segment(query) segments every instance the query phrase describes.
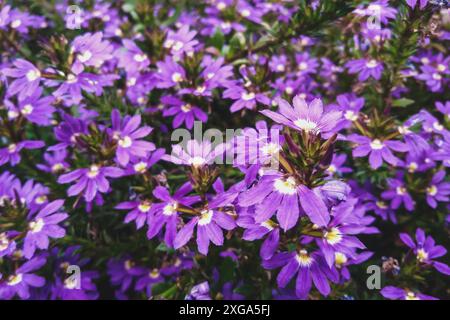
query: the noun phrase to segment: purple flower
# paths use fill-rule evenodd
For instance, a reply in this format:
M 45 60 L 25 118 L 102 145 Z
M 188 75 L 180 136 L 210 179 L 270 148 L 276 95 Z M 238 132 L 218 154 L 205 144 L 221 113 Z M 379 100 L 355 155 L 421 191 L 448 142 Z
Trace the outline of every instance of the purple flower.
M 189 140 L 184 148 L 180 145 L 174 145 L 172 149 L 172 154 L 170 155 L 163 156 L 163 159 L 174 163 L 179 164 L 188 165 L 196 167 L 201 167 L 205 165 L 209 165 L 215 163 L 223 163 L 223 154 L 225 151 L 225 144 L 220 144 L 214 147 L 209 141 L 199 142 L 195 140 Z
M 236 112 L 245 108 L 246 109 L 254 110 L 256 108 L 257 102 L 261 103 L 265 105 L 270 105 L 270 99 L 265 95 L 261 93 L 256 93 L 243 88 L 237 85 L 233 85 L 224 91 L 223 96 L 225 98 L 229 98 L 235 100 L 230 107 L 230 112 Z
M 208 282 L 204 282 L 194 286 L 191 290 L 189 294 L 185 297 L 185 300 L 211 300 L 210 294 L 210 290 Z
M 393 154 L 391 150 L 399 152 L 407 152 L 409 149 L 407 145 L 400 141 L 388 140 L 381 141 L 381 140 L 376 138 L 372 140 L 368 137 L 355 134 L 351 134 L 353 135 L 348 136 L 348 140 L 358 144 L 353 150 L 353 157 L 366 157 L 369 153 L 369 161 L 370 165 L 373 169 L 377 169 L 381 166 L 384 160 L 388 163 L 394 166 L 398 165 L 401 161 Z
M 134 72 L 138 71 L 143 70 L 149 66 L 150 62 L 146 54 L 144 54 L 140 48 L 132 41 L 127 39 L 123 39 L 122 42 L 124 48 L 117 49 L 116 54 L 118 58 L 118 67 L 124 68 L 128 72 Z
M 430 296 L 417 292 L 412 291 L 407 289 L 402 289 L 397 287 L 391 286 L 385 286 L 380 292 L 382 296 L 388 299 L 395 300 L 440 300 L 436 298 L 431 296 Z
M 345 154 L 334 154 L 331 163 L 326 170 L 329 175 L 331 176 L 335 174 L 341 175 L 345 173 L 349 173 L 353 171 L 350 167 L 345 167 L 344 165 L 347 159 L 347 155 Z
M 155 210 L 154 206 L 152 202 L 148 200 L 144 200 L 140 201 L 131 201 L 123 202 L 115 206 L 115 209 L 124 210 L 132 210 L 127 213 L 124 222 L 129 224 L 131 221 L 135 221 L 137 229 L 142 228 L 151 213 Z
M 16 59 L 13 63 L 14 68 L 7 68 L 2 70 L 3 74 L 9 77 L 16 78 L 9 86 L 7 91 L 9 96 L 12 96 L 18 93 L 18 97 L 22 100 L 27 97 L 32 95 L 38 87 L 41 79 L 41 72 L 31 63 L 23 59 Z
M 195 48 L 199 41 L 193 39 L 197 33 L 196 31 L 189 31 L 189 25 L 183 25 L 180 29 L 175 32 L 170 29 L 168 33 L 166 39 L 163 44 L 164 48 L 170 49 L 171 53 L 175 59 L 179 60 L 182 56 L 184 54 L 191 56 L 193 55 Z
M 70 146 L 75 146 L 77 142 L 77 137 L 83 134 L 87 134 L 87 123 L 81 119 L 75 118 L 67 114 L 62 115 L 63 121 L 58 126 L 54 128 L 54 134 L 55 138 L 60 142 L 53 146 L 48 148 L 48 151 L 55 151 L 65 149 Z
M 28 231 L 24 240 L 24 256 L 29 259 L 34 255 L 36 248 L 43 249 L 47 249 L 49 245 L 49 238 L 62 238 L 65 234 L 65 229 L 57 225 L 63 220 L 67 219 L 68 215 L 67 213 L 61 212 L 58 210 L 64 205 L 64 200 L 56 200 L 49 203 L 42 209 L 39 212 L 28 224 Z
M 438 271 L 446 275 L 450 275 L 450 267 L 446 264 L 433 260 L 446 254 L 447 250 L 443 246 L 439 245 L 435 245 L 435 240 L 430 236 L 426 236 L 422 229 L 418 228 L 416 231 L 416 241 L 415 243 L 408 234 L 404 233 L 400 233 L 400 238 L 408 247 L 412 249 L 416 257 L 418 263 L 426 265 L 431 265 Z
M 372 77 L 378 81 L 381 77 L 383 70 L 383 63 L 379 62 L 374 59 L 370 59 L 370 60 L 362 58 L 363 59 L 349 60 L 345 65 L 349 70 L 349 74 L 359 74 L 358 79 L 360 81 L 364 81 L 371 77 Z
M 128 257 L 124 258 L 118 259 L 112 259 L 108 261 L 108 273 L 111 279 L 111 284 L 120 286 L 120 293 L 123 293 L 130 288 L 133 282 L 139 277 L 146 273 L 147 271 L 146 269 L 140 266 L 136 265 L 136 262 L 132 260 Z
M 197 225 L 197 243 L 198 251 L 204 255 L 208 255 L 209 244 L 211 242 L 218 246 L 222 246 L 224 242 L 223 232 L 222 229 L 231 230 L 235 228 L 236 224 L 232 216 L 226 213 L 218 210 L 219 208 L 228 204 L 227 197 L 222 198 L 222 194 L 209 202 L 208 206 L 202 209 L 199 215 L 193 218 L 180 229 L 174 240 L 173 244 L 175 249 L 178 249 L 186 244 L 191 238 L 195 228 Z
M 158 70 L 155 76 L 157 80 L 157 87 L 163 89 L 164 89 L 176 86 L 181 82 L 186 79 L 186 74 L 184 69 L 170 58 L 171 57 L 166 57 L 162 63 L 161 61 L 157 63 Z
M 21 115 L 28 120 L 33 123 L 40 125 L 47 126 L 51 124 L 51 119 L 55 110 L 55 108 L 51 105 L 55 99 L 51 96 L 41 98 L 42 88 L 38 87 L 31 95 L 27 97 L 22 100 L 19 99 L 18 105 L 16 106 L 8 100 L 5 100 L 5 105 L 8 109 L 8 119 L 15 119 Z
M 108 166 L 104 167 L 100 165 L 94 164 L 89 167 L 90 168 L 77 169 L 69 173 L 61 175 L 58 179 L 58 183 L 63 184 L 78 180 L 75 184 L 70 187 L 67 191 L 68 196 L 74 196 L 84 192 L 84 197 L 87 202 L 91 202 L 98 193 L 105 193 L 109 191 L 110 186 L 106 177 L 118 178 L 122 176 L 123 172 L 120 168 Z
M 40 287 L 44 286 L 45 282 L 44 278 L 31 273 L 32 272 L 42 267 L 47 261 L 41 257 L 37 257 L 26 262 L 21 266 L 15 270 L 15 273 L 5 278 L 2 283 L 0 279 L 0 299 L 4 299 L 8 300 L 13 298 L 16 294 L 22 299 L 28 299 L 30 296 L 30 287 Z
M 141 115 L 136 115 L 131 117 L 127 115 L 122 121 L 121 119 L 119 111 L 114 109 L 111 115 L 112 131 L 111 135 L 114 140 L 117 141 L 116 158 L 116 162 L 122 166 L 126 166 L 132 156 L 137 157 L 146 157 L 149 152 L 155 150 L 155 144 L 146 141 L 140 140 L 150 134 L 153 129 L 148 126 L 138 127 L 141 123 Z
M 406 0 L 407 4 L 412 8 L 416 8 L 415 7 L 418 2 L 418 0 Z M 419 1 L 420 5 L 420 9 L 421 9 L 425 8 L 426 4 L 427 6 L 428 0 L 421 0 Z
M 46 162 L 45 164 L 38 164 L 36 165 L 40 170 L 51 173 L 59 173 L 64 171 L 68 169 L 70 166 L 65 160 L 67 156 L 67 151 L 64 149 L 60 149 L 62 150 L 57 150 L 52 153 L 48 152 L 44 154 L 44 158 Z
M 441 170 L 434 174 L 430 183 L 426 190 L 426 199 L 428 204 L 433 208 L 437 208 L 437 201 L 445 202 L 449 202 L 450 188 L 450 183 L 444 181 L 446 174 L 445 170 Z
M 269 260 L 263 261 L 263 266 L 267 269 L 274 269 L 283 266 L 277 278 L 278 287 L 285 288 L 291 280 L 293 278 L 297 275 L 295 283 L 295 291 L 298 298 L 303 299 L 307 298 L 313 283 L 320 293 L 324 296 L 328 296 L 331 290 L 328 280 L 329 279 L 336 283 L 337 279 L 337 273 L 333 274 L 331 270 L 327 265 L 325 261 L 319 252 L 308 253 L 308 251 L 304 249 L 293 252 L 285 252 L 275 255 Z
M 102 41 L 103 33 L 101 32 L 97 32 L 93 34 L 89 33 L 76 37 L 73 42 L 71 46 L 71 51 L 76 54 L 75 62 L 73 68 L 80 71 L 83 70 L 83 66 L 92 66 L 98 68 L 107 60 L 112 58 L 111 54 L 113 49 L 111 45 L 108 41 Z
M 405 207 L 408 211 L 412 211 L 414 209 L 415 203 L 408 191 L 403 182 L 397 179 L 388 179 L 388 185 L 389 189 L 381 193 L 383 199 L 392 200 L 390 205 L 392 209 L 398 209 L 403 202 Z
M 279 109 L 278 113 L 268 110 L 261 111 L 261 113 L 278 123 L 288 126 L 296 130 L 310 132 L 316 134 L 326 134 L 333 130 L 341 117 L 341 112 L 336 111 L 324 112 L 322 102 L 320 99 L 315 99 L 308 105 L 304 99 L 297 95 L 293 100 L 293 107 L 286 101 L 282 99 L 278 99 Z
M 160 232 L 165 225 L 165 230 L 164 241 L 169 247 L 173 247 L 173 245 L 177 230 L 178 219 L 178 208 L 181 206 L 189 206 L 200 200 L 200 196 L 188 196 L 186 195 L 192 191 L 192 185 L 188 182 L 184 184 L 171 196 L 169 192 L 166 188 L 160 186 L 154 189 L 153 195 L 162 202 L 155 205 L 155 210 L 148 217 L 148 222 L 149 228 L 146 236 L 151 239 L 160 233 Z
M 198 120 L 202 122 L 206 122 L 208 118 L 206 113 L 202 111 L 199 107 L 194 106 L 189 103 L 186 103 L 179 99 L 173 96 L 166 96 L 161 99 L 161 102 L 171 106 L 163 111 L 163 116 L 174 116 L 172 124 L 174 128 L 178 128 L 184 123 L 188 129 L 192 129 L 195 120 Z
M 0 166 L 5 164 L 9 162 L 11 166 L 15 166 L 19 163 L 21 159 L 20 154 L 21 149 L 29 149 L 29 150 L 41 148 L 45 146 L 44 142 L 39 140 L 25 140 L 20 142 L 15 143 L 11 143 L 6 147 L 0 149 Z

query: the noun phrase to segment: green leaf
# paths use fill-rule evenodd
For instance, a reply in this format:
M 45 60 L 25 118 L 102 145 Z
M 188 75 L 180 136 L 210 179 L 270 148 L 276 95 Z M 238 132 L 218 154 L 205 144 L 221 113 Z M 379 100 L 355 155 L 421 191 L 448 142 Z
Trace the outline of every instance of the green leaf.
M 414 103 L 416 101 L 406 98 L 399 98 L 401 99 L 394 100 L 392 104 L 392 106 L 397 107 L 405 107 L 410 105 Z

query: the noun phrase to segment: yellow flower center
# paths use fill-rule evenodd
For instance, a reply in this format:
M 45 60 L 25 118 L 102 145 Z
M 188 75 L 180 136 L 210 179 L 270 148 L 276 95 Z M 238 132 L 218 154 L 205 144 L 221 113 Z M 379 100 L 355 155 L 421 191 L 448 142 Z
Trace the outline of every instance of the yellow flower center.
M 306 250 L 303 249 L 299 251 L 300 252 L 296 255 L 296 259 L 299 264 L 304 267 L 308 267 L 312 264 L 313 260 L 313 258 L 311 258 Z
M 211 210 L 203 210 L 201 213 L 201 217 L 198 223 L 200 225 L 206 225 L 210 223 L 212 219 L 213 215 L 213 211 Z
M 331 228 L 330 230 L 325 232 L 323 235 L 323 236 L 326 240 L 328 243 L 333 245 L 340 242 L 342 239 L 342 234 L 341 234 L 339 229 L 337 228 Z

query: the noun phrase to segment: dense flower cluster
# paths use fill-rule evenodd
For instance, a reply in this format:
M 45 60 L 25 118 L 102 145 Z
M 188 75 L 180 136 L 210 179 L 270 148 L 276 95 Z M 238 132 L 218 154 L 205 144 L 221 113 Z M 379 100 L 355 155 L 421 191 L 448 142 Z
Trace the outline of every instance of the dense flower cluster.
M 208 0 L 196 2 L 160 1 L 74 1 L 81 10 L 67 10 L 73 1 L 58 1 L 30 8 L 17 1 L 0 2 L 0 299 L 232 299 L 445 299 L 450 297 L 445 281 L 450 274 L 448 255 L 450 215 L 450 183 L 447 174 L 450 163 L 450 57 L 447 50 L 450 39 L 450 19 L 446 1 L 334 1 Z M 366 269 L 371 265 L 379 266 L 382 288 L 368 290 Z

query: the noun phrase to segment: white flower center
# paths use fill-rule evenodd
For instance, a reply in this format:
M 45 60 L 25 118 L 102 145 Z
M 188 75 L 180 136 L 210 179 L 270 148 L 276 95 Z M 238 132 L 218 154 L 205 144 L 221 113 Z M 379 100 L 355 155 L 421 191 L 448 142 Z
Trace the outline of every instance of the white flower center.
M 278 154 L 279 150 L 280 150 L 280 146 L 278 144 L 271 142 L 266 144 L 262 147 L 262 151 L 264 155 L 268 155 L 271 156 Z
M 418 167 L 418 164 L 415 162 L 411 162 L 408 166 L 408 172 L 412 173 L 416 171 Z
M 334 173 L 337 172 L 337 169 L 335 165 L 334 164 L 330 164 L 328 168 L 327 167 L 327 171 L 330 173 Z
M 41 204 L 45 203 L 48 199 L 46 195 L 44 195 L 36 197 L 35 202 L 37 204 Z
M 67 83 L 71 84 L 77 82 L 77 77 L 73 74 L 69 74 L 67 77 Z
M 167 216 L 170 216 L 176 213 L 178 207 L 178 203 L 176 202 L 175 202 L 166 205 L 163 210 L 163 214 Z
M 14 20 L 11 24 L 11 27 L 15 29 L 19 27 L 22 23 L 20 19 L 18 19 Z
M 412 292 L 408 292 L 405 297 L 405 300 L 420 300 L 420 298 L 415 295 L 416 294 Z
M 171 78 L 173 82 L 176 82 L 177 83 L 182 81 L 183 79 L 182 80 L 182 75 L 178 72 L 174 72 L 176 73 L 173 73 Z
M 26 77 L 29 82 L 34 81 L 39 78 L 40 78 L 41 74 L 39 70 L 35 69 L 31 69 L 33 70 L 29 70 L 26 74 Z
M 442 76 L 438 73 L 433 73 L 432 77 L 434 80 L 438 80 L 438 81 L 442 79 Z
M 213 211 L 211 210 L 203 210 L 201 213 L 201 217 L 198 223 L 200 225 L 206 225 L 210 223 L 212 219 L 213 215 Z
M 378 139 L 374 139 L 370 144 L 370 147 L 374 150 L 379 150 L 383 148 L 384 146 L 382 142 Z
M 123 148 L 128 148 L 132 146 L 132 139 L 128 136 L 126 136 L 118 140 L 118 144 Z
M 406 188 L 402 187 L 398 187 L 396 188 L 396 192 L 398 195 L 402 195 L 406 194 L 407 191 Z
M 245 9 L 241 11 L 241 15 L 244 17 L 246 17 L 250 16 L 251 12 L 247 9 Z
M 43 219 L 42 218 L 38 218 L 38 219 L 29 223 L 29 228 L 32 233 L 37 233 L 41 231 L 45 224 Z
M 351 110 L 349 110 L 344 113 L 344 117 L 348 120 L 352 121 L 356 121 L 358 118 L 358 114 Z
M 300 266 L 307 267 L 308 267 L 312 264 L 313 260 L 313 258 L 309 256 L 307 251 L 305 250 L 300 250 L 298 254 L 296 255 L 296 259 Z
M 136 62 L 142 62 L 146 60 L 147 58 L 147 56 L 146 55 L 142 53 L 141 54 L 137 53 L 139 54 L 135 54 L 133 57 Z
M 339 252 L 335 252 L 335 264 L 339 267 L 346 263 L 348 261 L 347 256 L 343 253 Z
M 442 64 L 438 64 L 437 69 L 439 72 L 444 72 L 447 68 L 446 66 Z
M 423 262 L 427 260 L 428 258 L 428 254 L 423 248 L 417 250 L 417 260 L 420 260 L 418 261 Z
M 185 104 L 181 106 L 181 110 L 185 113 L 186 113 L 192 110 L 192 108 L 191 104 L 187 103 L 188 104 Z
M 31 114 L 34 108 L 33 107 L 31 104 L 27 104 L 22 108 L 21 112 L 22 114 L 27 115 Z
M 323 236 L 326 240 L 328 243 L 333 245 L 340 242 L 342 239 L 342 235 L 339 230 L 338 228 L 331 228 L 331 230 L 324 232 Z
M 11 143 L 8 147 L 8 152 L 11 153 L 15 153 L 17 149 L 17 145 L 13 143 L 12 145 Z
M 87 61 L 92 57 L 92 53 L 88 50 L 84 51 L 83 53 L 79 54 L 78 55 L 78 60 L 83 63 Z
M 133 167 L 135 171 L 135 172 L 144 173 L 147 169 L 147 163 L 142 161 L 137 163 L 133 166 Z
M 376 60 L 372 59 L 367 62 L 366 63 L 366 67 L 369 68 L 375 68 L 378 64 L 378 62 Z
M 431 186 L 427 188 L 427 193 L 432 196 L 435 196 L 437 194 L 438 190 L 438 188 L 434 185 Z
M 317 128 L 317 124 L 314 122 L 308 119 L 298 119 L 294 121 L 294 124 L 299 128 L 307 132 L 315 131 L 319 132 L 321 131 Z
M 22 274 L 16 274 L 18 275 L 13 275 L 8 278 L 7 285 L 10 286 L 14 286 L 22 282 L 23 278 Z
M 100 168 L 96 165 L 92 165 L 89 170 L 87 174 L 88 177 L 90 178 L 94 178 L 99 174 L 99 170 Z
M 241 94 L 241 98 L 246 101 L 253 100 L 255 98 L 255 94 L 252 92 L 244 92 Z
M 308 68 L 308 64 L 305 62 L 301 62 L 298 67 L 299 70 L 303 71 L 307 69 Z
M 297 186 L 294 177 L 290 177 L 285 180 L 284 180 L 280 178 L 276 179 L 274 183 L 274 187 L 279 193 L 288 195 L 292 195 L 296 193 L 296 188 Z
M 279 64 L 276 66 L 276 70 L 280 72 L 286 71 L 285 70 L 285 66 L 283 64 Z
M 388 207 L 386 203 L 382 201 L 377 201 L 376 204 L 378 208 L 383 209 L 387 209 Z
M 438 131 L 442 131 L 444 129 L 443 125 L 442 125 L 438 122 L 437 121 L 433 123 L 433 128 Z
M 183 47 L 184 46 L 183 42 L 179 41 L 177 41 L 173 44 L 172 49 L 176 51 L 180 51 Z
M 139 211 L 141 211 L 143 213 L 147 213 L 151 208 L 151 203 L 147 202 L 149 201 L 145 201 L 141 203 L 138 206 Z
M 195 167 L 202 166 L 204 163 L 205 165 L 206 160 L 203 158 L 199 156 L 195 156 L 195 157 L 190 158 L 188 162 Z

